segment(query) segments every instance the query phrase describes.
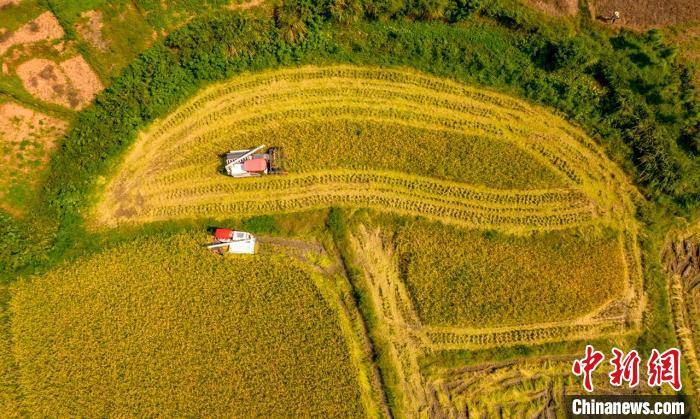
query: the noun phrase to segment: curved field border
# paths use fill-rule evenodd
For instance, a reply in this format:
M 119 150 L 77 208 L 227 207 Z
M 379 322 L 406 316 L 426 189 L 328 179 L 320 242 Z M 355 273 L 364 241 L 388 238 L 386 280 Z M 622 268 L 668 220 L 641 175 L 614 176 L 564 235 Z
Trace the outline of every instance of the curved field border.
M 380 209 L 391 208 L 399 213 L 424 216 L 471 227 L 491 228 L 513 233 L 568 228 L 579 225 L 599 224 L 616 226 L 627 225 L 633 215 L 632 190 L 623 174 L 590 139 L 562 119 L 523 101 L 408 70 L 345 66 L 295 68 L 246 75 L 206 88 L 184 105 L 143 132 L 108 186 L 95 211 L 95 224 L 105 226 L 180 218 L 213 217 L 294 211 L 338 205 L 363 206 Z M 252 132 L 263 132 L 273 126 L 297 126 L 305 122 L 348 121 L 376 122 L 490 138 L 517 147 L 560 177 L 565 187 L 556 189 L 522 190 L 497 189 L 366 167 L 361 170 L 310 166 L 302 173 L 259 179 L 232 179 L 218 173 L 219 155 L 222 151 L 246 145 L 245 137 Z M 510 164 L 506 161 L 490 161 L 483 164 Z M 323 160 L 322 156 L 310 156 L 309 161 Z
M 468 185 L 422 177 L 388 172 L 335 170 L 330 173 L 318 172 L 266 178 L 237 180 L 230 183 L 213 184 L 209 182 L 165 181 L 161 184 L 151 181 L 144 183 L 137 199 L 157 203 L 155 207 L 136 212 L 136 216 L 145 221 L 177 217 L 196 217 L 205 214 L 231 214 L 244 215 L 320 208 L 336 205 L 362 206 L 381 210 L 389 207 L 395 212 L 411 215 L 420 215 L 470 227 L 518 229 L 526 230 L 531 228 L 554 229 L 569 227 L 590 223 L 595 219 L 595 208 L 581 192 L 571 189 L 523 191 L 501 191 L 476 188 Z M 129 214 L 128 200 L 117 203 L 117 213 Z M 230 200 L 233 195 L 237 200 Z
M 446 350 L 478 350 L 516 345 L 536 345 L 545 343 L 609 337 L 618 337 L 635 332 L 641 319 L 642 301 L 642 272 L 636 247 L 637 239 L 633 234 L 625 234 L 619 241 L 625 255 L 626 291 L 620 299 L 609 302 L 594 312 L 571 321 L 534 324 L 513 327 L 481 328 L 439 327 L 426 325 L 421 322 L 408 291 L 399 274 L 397 257 L 392 246 L 383 241 L 379 228 L 370 229 L 361 223 L 351 232 L 349 240 L 352 256 L 362 272 L 374 313 L 380 320 L 375 327 L 382 336 L 388 336 L 386 347 L 387 356 L 395 369 L 396 381 L 393 390 L 397 395 L 403 408 L 408 411 L 450 416 L 459 411 L 464 411 L 463 389 L 469 386 L 459 380 L 449 383 L 452 372 L 448 371 L 436 376 L 426 376 L 421 370 L 420 361 L 425 355 Z M 550 387 L 543 395 L 553 395 Z M 549 378 L 538 373 L 532 377 Z M 563 374 L 556 374 L 560 379 Z

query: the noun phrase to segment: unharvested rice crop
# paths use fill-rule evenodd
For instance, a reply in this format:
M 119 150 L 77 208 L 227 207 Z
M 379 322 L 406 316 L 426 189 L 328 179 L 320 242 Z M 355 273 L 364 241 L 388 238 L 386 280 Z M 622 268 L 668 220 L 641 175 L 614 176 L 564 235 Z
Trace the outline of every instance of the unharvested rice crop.
M 625 288 L 625 261 L 619 234 L 610 231 L 601 233 L 563 231 L 534 234 L 528 237 L 516 237 L 459 229 L 435 223 L 412 222 L 397 229 L 395 238 L 401 275 L 409 290 L 422 321 L 428 326 L 453 326 L 473 328 L 497 327 L 571 320 L 590 313 L 616 298 L 620 298 Z
M 211 254 L 200 246 L 206 238 L 183 234 L 168 238 L 139 239 L 15 285 L 11 302 L 13 353 L 18 366 L 23 408 L 32 416 L 130 416 L 281 417 L 285 416 L 358 417 L 363 415 L 357 379 L 334 309 L 329 307 L 314 284 L 311 272 L 300 262 L 279 253 L 231 258 Z
M 591 231 L 575 233 L 568 231 L 541 233 L 530 238 L 501 236 L 465 230 L 456 232 L 452 226 L 359 212 L 348 238 L 353 265 L 361 272 L 363 294 L 372 305 L 375 331 L 387 339 L 380 342 L 385 362 L 391 364 L 394 372 L 388 386 L 401 408 L 407 412 L 428 411 L 435 417 L 461 417 L 464 411 L 488 416 L 527 417 L 553 406 L 552 396 L 560 402 L 559 390 L 551 384 L 561 387 L 562 373 L 556 371 L 553 376 L 539 368 L 522 374 L 507 368 L 511 379 L 500 375 L 494 380 L 498 391 L 492 395 L 479 377 L 488 378 L 499 368 L 494 365 L 473 369 L 469 365 L 426 375 L 427 369 L 434 369 L 435 363 L 424 358 L 431 354 L 470 351 L 573 340 L 584 340 L 625 335 L 635 326 L 634 297 L 642 285 L 631 281 L 633 267 L 627 266 L 627 241 L 612 231 L 602 235 Z M 579 258 L 562 273 L 566 258 Z M 619 303 L 628 306 L 629 313 L 619 312 Z M 554 313 L 563 313 L 575 318 L 557 318 Z M 581 291 L 587 285 L 604 288 Z M 562 311 L 561 306 L 570 304 L 574 307 Z M 593 255 L 581 255 L 592 248 Z M 472 271 L 479 275 L 463 275 Z
M 10 319 L 8 307 L 10 297 L 9 286 L 5 283 L 0 283 L 0 417 L 6 418 L 19 417 L 20 409 L 18 402 L 19 398 L 16 383 L 16 368 L 12 354 L 12 344 L 10 330 Z
M 278 70 L 243 76 L 207 88 L 165 118 L 158 121 L 141 134 L 108 186 L 95 212 L 96 224 L 110 226 L 128 222 L 145 222 L 175 218 L 219 217 L 313 209 L 332 205 L 361 206 L 423 216 L 471 227 L 484 227 L 518 233 L 536 230 L 553 230 L 588 224 L 615 224 L 629 216 L 632 206 L 623 175 L 584 134 L 554 115 L 519 100 L 412 71 L 369 67 L 333 66 Z M 221 152 L 259 145 L 285 146 L 289 175 L 235 180 L 221 174 Z

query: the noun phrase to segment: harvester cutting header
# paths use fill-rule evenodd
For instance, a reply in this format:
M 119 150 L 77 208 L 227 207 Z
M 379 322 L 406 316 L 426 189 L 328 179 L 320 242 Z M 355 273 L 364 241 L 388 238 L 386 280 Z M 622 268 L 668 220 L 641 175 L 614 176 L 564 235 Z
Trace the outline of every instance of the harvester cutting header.
M 270 174 L 280 174 L 285 172 L 283 164 L 284 158 L 282 147 L 271 147 L 264 153 L 257 153 L 265 147 L 265 145 L 261 145 L 255 148 L 250 149 L 231 151 L 225 154 L 225 167 L 226 173 L 230 176 L 238 178 L 258 176 Z

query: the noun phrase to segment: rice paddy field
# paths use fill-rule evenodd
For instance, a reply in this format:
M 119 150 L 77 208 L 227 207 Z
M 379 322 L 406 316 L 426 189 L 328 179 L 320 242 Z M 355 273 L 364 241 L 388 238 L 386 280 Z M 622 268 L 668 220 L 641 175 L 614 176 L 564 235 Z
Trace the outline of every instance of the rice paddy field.
M 333 306 L 328 304 L 315 284 L 312 271 L 295 259 L 274 253 L 239 258 L 223 258 L 201 250 L 201 237 L 184 234 L 158 240 L 137 240 L 52 271 L 45 275 L 15 284 L 10 302 L 12 346 L 22 411 L 32 416 L 140 416 L 144 415 L 207 416 L 290 416 L 362 417 L 364 413 L 358 382 L 358 370 L 354 367 Z
M 214 0 L 208 1 L 0 0 L 0 141 L 9 182 L 0 195 L 0 417 L 299 417 L 362 418 L 563 417 L 566 395 L 582 393 L 580 378 L 572 375 L 570 365 L 588 343 L 603 351 L 679 347 L 683 350 L 683 391 L 700 405 L 698 276 L 700 251 L 698 227 L 690 229 L 700 185 L 693 72 L 664 37 L 670 28 L 638 34 L 596 20 L 596 7 L 549 1 L 534 3 L 554 15 L 547 17 L 515 2 L 497 0 L 473 7 L 457 2 L 339 2 Z M 225 175 L 224 153 L 258 146 L 283 148 L 286 173 L 238 179 Z M 214 254 L 205 248 L 217 226 L 251 232 L 258 238 L 254 255 Z M 607 386 L 608 362 L 595 372 L 596 394 L 673 393 L 667 388 Z M 646 28 L 625 11 L 622 25 Z M 670 8 L 662 21 L 677 21 Z
M 346 264 L 351 265 L 351 284 L 363 297 L 363 316 L 370 319 L 368 333 L 376 348 L 390 410 L 400 417 L 423 411 L 454 413 L 462 408 L 458 396 L 441 396 L 441 382 L 451 379 L 452 370 L 437 376 L 423 373 L 421 362 L 434 353 L 485 350 L 581 340 L 617 338 L 637 333 L 643 306 L 641 272 L 634 208 L 635 192 L 621 172 L 585 134 L 552 113 L 519 100 L 407 69 L 338 65 L 275 70 L 243 75 L 206 88 L 181 106 L 142 131 L 113 172 L 90 214 L 91 227 L 97 231 L 179 219 L 220 219 L 228 215 L 255 216 L 335 208 L 327 221 Z M 222 153 L 263 144 L 284 148 L 287 174 L 234 180 L 223 173 Z M 340 213 L 344 221 L 331 221 Z
M 469 227 L 492 228 L 512 233 L 560 229 L 580 225 L 617 225 L 627 220 L 632 206 L 624 179 L 587 137 L 558 117 L 515 99 L 412 71 L 366 67 L 336 66 L 278 70 L 239 77 L 208 88 L 142 133 L 105 189 L 95 212 L 96 224 L 106 226 L 202 216 L 221 217 L 230 214 L 250 215 L 321 208 L 333 205 L 353 205 L 378 209 L 391 208 L 400 214 L 425 216 Z M 274 140 L 274 145 L 286 147 L 288 176 L 232 180 L 222 174 L 220 154 L 267 140 Z
M 84 218 L 91 233 L 102 235 L 163 223 L 232 223 L 279 235 L 281 218 L 287 221 L 286 238 L 262 237 L 295 250 L 290 253 L 266 249 L 255 256 L 219 257 L 201 248 L 208 238 L 202 234 L 147 234 L 18 282 L 5 290 L 2 333 L 11 337 L 3 347 L 5 407 L 35 415 L 81 415 L 268 416 L 411 416 L 416 412 L 455 415 L 467 405 L 487 411 L 494 407 L 477 398 L 463 397 L 442 385 L 462 378 L 454 369 L 424 371 L 423 362 L 434 355 L 571 342 L 583 339 L 618 339 L 638 333 L 643 303 L 633 188 L 624 175 L 584 133 L 551 112 L 511 97 L 403 68 L 337 65 L 288 68 L 246 74 L 209 86 L 143 130 L 103 182 Z M 287 174 L 236 180 L 223 174 L 222 152 L 260 145 L 284 147 Z M 563 364 L 540 364 L 543 377 L 536 385 L 552 382 Z M 533 413 L 542 407 L 525 401 L 521 412 Z M 298 227 L 306 220 L 319 225 L 313 229 Z M 257 217 L 258 223 L 240 222 L 244 217 Z
M 450 226 L 415 222 L 401 227 L 394 237 L 402 277 L 410 291 L 421 319 L 427 324 L 435 326 L 495 327 L 570 320 L 585 315 L 622 296 L 626 286 L 624 252 L 617 234 L 613 232 L 569 231 L 536 234 L 528 237 L 514 237 L 469 230 L 454 229 Z

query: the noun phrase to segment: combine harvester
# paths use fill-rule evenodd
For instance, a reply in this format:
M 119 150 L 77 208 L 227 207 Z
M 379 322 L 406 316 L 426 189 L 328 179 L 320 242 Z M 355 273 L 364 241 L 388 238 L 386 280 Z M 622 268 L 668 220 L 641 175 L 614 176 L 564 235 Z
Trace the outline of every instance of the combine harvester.
M 225 154 L 225 170 L 228 175 L 236 178 L 251 177 L 272 174 L 279 174 L 286 173 L 283 166 L 284 156 L 282 147 L 270 147 L 266 153 L 255 154 L 266 146 L 261 145 L 252 149 L 231 151 Z
M 255 148 L 250 149 L 231 151 L 225 154 L 225 170 L 227 175 L 237 178 L 252 177 L 270 174 L 278 174 L 285 173 L 283 166 L 283 149 L 279 147 L 270 147 L 266 153 L 256 153 L 266 146 L 261 145 Z M 214 242 L 206 247 L 216 253 L 223 254 L 224 252 L 232 254 L 255 254 L 256 238 L 250 233 L 228 229 L 218 228 L 214 231 Z
M 207 245 L 207 248 L 216 253 L 223 254 L 226 247 L 227 249 L 227 253 L 234 254 L 255 254 L 256 240 L 255 236 L 247 232 L 237 231 L 229 229 L 217 228 L 214 232 L 214 243 Z

